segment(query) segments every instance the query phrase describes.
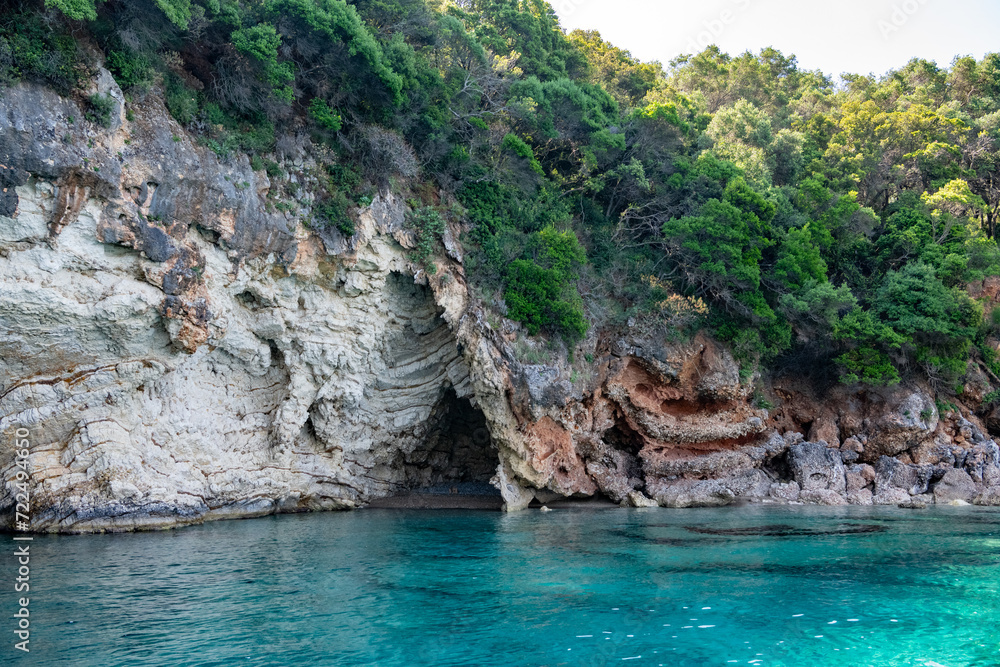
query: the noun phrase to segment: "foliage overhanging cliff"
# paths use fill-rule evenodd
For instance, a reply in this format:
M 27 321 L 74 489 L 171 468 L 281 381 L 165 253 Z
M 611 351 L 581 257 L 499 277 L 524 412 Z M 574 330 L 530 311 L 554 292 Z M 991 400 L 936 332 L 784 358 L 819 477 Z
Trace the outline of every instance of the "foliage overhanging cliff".
M 641 62 L 590 32 L 562 33 L 552 8 L 542 0 L 131 0 L 50 0 L 0 3 L 0 87 L 21 79 L 45 82 L 64 95 L 83 95 L 81 86 L 101 58 L 135 106 L 147 95 L 162 95 L 173 117 L 225 160 L 246 153 L 255 167 L 276 176 L 308 151 L 325 165 L 322 191 L 303 194 L 289 181 L 273 206 L 299 199 L 304 223 L 320 232 L 354 234 L 357 206 L 367 204 L 378 190 L 391 189 L 409 196 L 417 256 L 429 272 L 445 218 L 468 220 L 466 270 L 480 297 L 534 334 L 544 333 L 573 347 L 589 330 L 624 323 L 676 332 L 706 328 L 730 345 L 746 369 L 792 367 L 853 383 L 892 384 L 908 373 L 927 377 L 943 395 L 959 390 L 970 358 L 1000 376 L 1000 362 L 988 340 L 1000 327 L 1000 313 L 969 296 L 968 285 L 1000 274 L 1000 254 L 994 237 L 1000 203 L 1000 55 L 956 59 L 947 70 L 918 59 L 880 78 L 847 75 L 838 83 L 771 49 L 730 57 L 714 48 L 661 65 Z M 110 100 L 94 94 L 86 100 L 91 121 L 109 116 Z

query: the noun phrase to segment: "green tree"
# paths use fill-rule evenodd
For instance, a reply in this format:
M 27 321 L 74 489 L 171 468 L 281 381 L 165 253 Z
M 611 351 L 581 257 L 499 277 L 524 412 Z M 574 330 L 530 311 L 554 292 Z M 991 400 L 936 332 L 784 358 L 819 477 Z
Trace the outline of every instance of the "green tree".
M 602 39 L 599 32 L 593 31 L 574 30 L 569 36 L 569 41 L 585 55 L 587 63 L 584 77 L 588 83 L 603 86 L 623 108 L 635 107 L 652 90 L 663 77 L 662 69 L 658 63 L 643 63 L 627 51 L 612 45 Z

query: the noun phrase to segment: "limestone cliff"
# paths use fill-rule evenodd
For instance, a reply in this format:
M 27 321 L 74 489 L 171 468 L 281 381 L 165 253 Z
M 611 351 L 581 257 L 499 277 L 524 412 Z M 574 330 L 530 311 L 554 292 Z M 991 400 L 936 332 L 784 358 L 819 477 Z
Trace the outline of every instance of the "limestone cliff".
M 777 407 L 764 410 L 727 350 L 704 335 L 680 344 L 619 330 L 592 333 L 571 363 L 523 364 L 511 345 L 520 334 L 510 322 L 493 323 L 466 287 L 458 228 L 449 230 L 434 276 L 412 261 L 402 199 L 385 191 L 359 213 L 356 233 L 349 239 L 336 230 L 311 231 L 301 223 L 310 209 L 315 169 L 307 154 L 290 158 L 285 179 L 299 195 L 293 205 L 272 206 L 277 185 L 243 158 L 225 162 L 190 138 L 151 96 L 128 117 L 114 80 L 104 71 L 94 85 L 117 101 L 109 130 L 87 122 L 77 103 L 29 84 L 5 90 L 0 101 L 0 418 L 3 527 L 13 525 L 15 431 L 29 430 L 33 530 L 70 532 L 170 527 L 211 519 L 308 510 L 354 508 L 410 489 L 492 481 L 510 510 L 559 498 L 603 496 L 621 504 L 677 506 L 725 504 L 739 498 L 770 502 L 893 503 L 916 500 L 1000 502 L 998 449 L 974 416 L 941 418 L 929 393 L 915 387 L 863 393 L 845 387 L 816 398 L 801 382 L 774 382 Z

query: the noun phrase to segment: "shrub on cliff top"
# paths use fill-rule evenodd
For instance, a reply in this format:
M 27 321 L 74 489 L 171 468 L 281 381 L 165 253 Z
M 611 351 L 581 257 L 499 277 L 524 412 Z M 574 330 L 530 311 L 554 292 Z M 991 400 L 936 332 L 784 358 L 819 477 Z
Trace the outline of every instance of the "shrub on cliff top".
M 59 28 L 42 23 L 40 15 L 28 11 L 0 14 L 0 85 L 10 85 L 20 80 L 40 81 L 49 85 L 61 94 L 68 95 L 79 85 L 85 72 L 81 62 L 81 53 L 75 38 Z
M 506 273 L 504 298 L 511 318 L 524 324 L 532 336 L 544 330 L 560 335 L 570 344 L 583 338 L 589 327 L 583 312 L 583 304 L 575 284 L 575 280 L 582 265 L 586 263 L 586 255 L 575 234 L 570 231 L 560 232 L 551 227 L 546 227 L 530 237 L 523 258 L 512 262 Z

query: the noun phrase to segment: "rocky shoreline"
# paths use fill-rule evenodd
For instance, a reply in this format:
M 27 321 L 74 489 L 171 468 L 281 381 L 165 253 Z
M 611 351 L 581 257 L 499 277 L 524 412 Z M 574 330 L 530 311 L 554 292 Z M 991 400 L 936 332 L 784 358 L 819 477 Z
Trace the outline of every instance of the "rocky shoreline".
M 906 385 L 880 390 L 838 386 L 818 392 L 803 379 L 745 377 L 728 349 L 704 335 L 680 341 L 630 328 L 592 332 L 572 357 L 527 364 L 525 351 L 544 351 L 517 324 L 497 318 L 471 294 L 465 282 L 460 224 L 447 230 L 434 276 L 412 260 L 413 234 L 405 225 L 406 203 L 385 191 L 358 212 L 357 231 L 349 238 L 330 227 L 317 234 L 300 223 L 310 204 L 315 167 L 307 155 L 290 156 L 283 184 L 252 168 L 245 157 L 225 163 L 190 138 L 153 96 L 130 117 L 111 75 L 101 72 L 94 89 L 116 100 L 110 130 L 85 121 L 78 102 L 26 83 L 4 91 L 0 106 L 0 432 L 6 443 L 20 427 L 29 431 L 33 531 L 70 533 L 168 528 L 217 519 L 377 505 L 408 491 L 440 485 L 491 483 L 501 496 L 488 500 L 513 511 L 562 499 L 602 498 L 625 506 L 714 507 L 739 501 L 869 505 L 967 502 L 1000 506 L 1000 454 L 983 421 L 965 404 L 941 414 L 928 387 Z M 12 529 L 15 498 L 13 449 L 0 447 L 0 528 Z M 278 186 L 293 183 L 300 194 L 294 203 L 276 201 Z

